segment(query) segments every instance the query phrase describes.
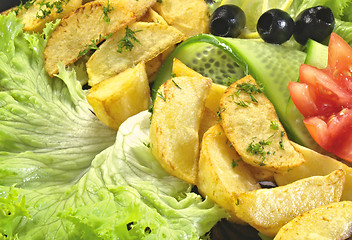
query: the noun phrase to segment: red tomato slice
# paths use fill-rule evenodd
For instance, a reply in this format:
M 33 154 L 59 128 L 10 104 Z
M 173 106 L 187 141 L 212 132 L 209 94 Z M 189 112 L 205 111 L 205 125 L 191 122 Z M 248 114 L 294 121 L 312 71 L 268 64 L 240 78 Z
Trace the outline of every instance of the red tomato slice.
M 304 123 L 311 135 L 318 144 L 326 150 L 344 159 L 352 162 L 352 48 L 339 36 L 334 33 L 330 37 L 328 57 L 328 66 L 324 69 L 320 69 L 304 64 L 300 67 L 300 83 L 293 82 L 289 83 L 289 89 L 293 102 L 305 118 Z
M 331 33 L 328 51 L 328 66 L 333 69 L 331 71 L 338 70 L 338 73 L 350 72 L 350 68 L 352 65 L 352 50 L 348 43 L 344 41 L 344 39 L 339 36 L 335 33 Z
M 296 82 L 289 82 L 288 87 L 290 93 L 292 97 L 292 100 L 295 105 L 304 117 L 307 117 L 314 116 L 319 113 L 319 109 L 315 102 L 316 97 L 315 94 L 314 90 L 310 90 L 310 86 L 308 84 Z
M 318 116 L 307 118 L 304 121 L 305 125 L 313 138 L 318 144 L 326 150 L 333 153 L 338 156 L 348 161 L 352 161 L 352 109 L 344 109 L 334 116 L 333 114 L 330 118 L 326 118 Z

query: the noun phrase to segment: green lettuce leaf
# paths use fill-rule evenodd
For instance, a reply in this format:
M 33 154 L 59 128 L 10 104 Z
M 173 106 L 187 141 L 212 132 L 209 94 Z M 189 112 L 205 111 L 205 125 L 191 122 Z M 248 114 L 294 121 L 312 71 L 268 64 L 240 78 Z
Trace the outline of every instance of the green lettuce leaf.
M 335 17 L 340 19 L 344 12 L 344 10 L 351 2 L 351 0 L 293 0 L 293 1 L 288 11 L 293 18 L 294 20 L 300 12 L 308 8 L 309 8 L 320 5 L 330 7 Z
M 217 221 L 228 216 L 225 211 L 210 201 L 191 191 L 192 186 L 168 174 L 153 156 L 148 146 L 149 140 L 150 113 L 143 112 L 129 119 L 121 125 L 117 134 L 100 123 L 92 112 L 74 72 L 66 69 L 60 64 L 58 76 L 51 78 L 45 73 L 43 53 L 48 35 L 55 26 L 51 24 L 45 30 L 46 35 L 22 33 L 22 23 L 11 13 L 8 17 L 0 16 L 0 80 L 0 239 L 170 239 L 198 239 L 207 234 Z
M 198 195 L 191 191 L 191 186 L 183 181 L 171 176 L 164 170 L 153 156 L 148 146 L 149 136 L 150 113 L 142 112 L 122 124 L 117 135 L 115 144 L 97 155 L 87 173 L 76 183 L 71 185 L 67 184 L 35 189 L 18 189 L 20 196 L 25 196 L 27 209 L 30 217 L 23 217 L 12 233 L 18 234 L 19 239 L 198 239 L 205 234 L 222 218 L 227 217 L 226 213 L 208 199 L 204 200 Z M 10 190 L 4 188 L 0 190 L 5 192 Z
M 88 169 L 93 158 L 100 152 L 113 144 L 116 133 L 101 124 L 91 111 L 80 85 L 73 71 L 64 71 L 62 65 L 58 77 L 50 78 L 44 68 L 43 53 L 47 37 L 35 34 L 22 33 L 22 26 L 12 13 L 9 17 L 0 16 L 0 32 L 2 36 L 0 43 L 0 184 L 9 186 L 15 184 L 28 187 L 50 185 L 60 183 L 66 183 L 74 181 Z M 50 33 L 51 24 L 44 32 Z

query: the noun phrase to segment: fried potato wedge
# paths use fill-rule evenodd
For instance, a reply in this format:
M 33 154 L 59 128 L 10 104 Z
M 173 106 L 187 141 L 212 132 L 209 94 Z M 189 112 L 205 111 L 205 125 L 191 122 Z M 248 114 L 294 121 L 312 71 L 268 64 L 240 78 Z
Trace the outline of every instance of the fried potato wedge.
M 142 22 L 152 22 L 164 25 L 168 25 L 166 21 L 154 10 L 151 8 L 149 8 L 149 9 L 145 15 L 139 20 Z
M 190 68 L 178 59 L 176 58 L 174 58 L 173 61 L 172 69 L 172 73 L 176 75 L 177 77 L 182 76 L 199 77 L 204 77 L 199 73 Z
M 142 1 L 120 0 L 101 0 L 97 1 L 89 2 L 77 9 L 61 21 L 59 26 L 54 31 L 48 41 L 44 52 L 45 60 L 45 68 L 49 75 L 52 76 L 59 71 L 57 65 L 60 62 L 67 66 L 75 62 L 79 57 L 80 52 L 93 42 L 97 44 L 105 39 L 103 37 L 124 28 L 129 24 L 135 21 L 145 14 L 150 7 L 157 1 L 155 0 Z
M 208 130 L 211 127 L 218 123 L 218 117 L 208 108 L 206 106 L 202 115 L 200 124 L 199 133 L 199 138 L 200 142 L 202 141 L 203 137 L 203 136 Z
M 222 96 L 227 88 L 226 86 L 214 83 L 213 83 L 206 101 L 206 107 L 210 110 L 215 114 L 218 112 L 220 104 L 220 100 Z M 177 76 L 202 76 L 201 74 L 195 71 L 187 66 L 179 60 L 175 58 L 174 60 L 173 58 L 173 63 L 172 72 Z
M 316 176 L 303 179 L 287 185 L 269 189 L 262 189 L 240 194 L 235 208 L 238 217 L 252 226 L 262 233 L 268 236 L 275 236 L 281 227 L 299 215 L 317 207 L 339 201 L 341 196 L 345 179 L 344 171 L 340 169 L 333 172 L 326 176 Z
M 23 7 L 15 7 L 5 12 L 4 14 L 8 14 L 9 12 L 13 11 L 17 12 L 17 17 L 21 19 L 23 24 L 24 24 L 23 29 L 24 31 L 37 32 L 41 32 L 45 26 L 46 23 L 62 18 L 82 5 L 82 0 L 70 0 L 65 2 L 60 6 L 57 7 L 54 5 L 49 8 L 45 6 L 40 5 L 40 1 L 35 2 L 27 8 Z M 58 0 L 48 0 L 46 4 L 52 4 Z
M 298 151 L 304 155 L 305 159 L 305 163 L 300 166 L 289 171 L 284 173 L 274 175 L 275 180 L 278 185 L 285 185 L 301 179 L 313 176 L 318 176 L 325 175 L 335 170 L 340 169 L 344 170 L 346 179 L 342 195 L 340 200 L 345 200 L 352 201 L 352 168 L 341 162 L 328 156 L 321 154 L 292 142 L 292 144 L 296 149 Z
M 150 144 L 153 154 L 163 167 L 167 171 L 171 174 L 192 184 L 196 184 L 198 171 L 199 149 L 199 130 L 200 122 L 204 109 L 205 101 L 212 83 L 211 79 L 202 77 L 176 77 L 164 83 L 159 89 L 154 104 L 153 114 L 150 129 Z
M 281 228 L 277 235 L 275 236 L 274 240 L 322 240 L 327 240 L 346 239 L 352 236 L 352 201 L 343 201 L 341 202 L 333 203 L 313 209 L 294 219 Z
M 204 0 L 191 0 L 193 1 L 185 0 L 163 0 L 163 1 L 154 5 L 153 8 L 155 10 L 164 18 L 169 25 L 175 27 L 185 34 L 186 38 L 202 33 L 208 33 L 209 15 L 207 6 Z
M 200 193 L 204 196 L 208 196 L 213 201 L 225 209 L 230 213 L 232 222 L 243 223 L 236 216 L 234 206 L 237 201 L 238 194 L 260 188 L 260 187 L 256 180 L 252 176 L 247 164 L 244 163 L 232 146 L 231 148 L 220 124 L 216 124 L 207 131 L 204 135 L 202 142 L 199 162 L 198 181 L 197 186 Z
M 126 30 L 124 29 L 119 30 L 103 43 L 100 47 L 91 57 L 87 63 L 87 70 L 89 78 L 89 85 L 93 86 L 99 82 L 128 68 L 131 67 L 141 61 L 145 62 L 155 57 L 164 51 L 169 47 L 183 40 L 184 39 L 184 35 L 174 27 L 153 23 L 141 22 L 137 22 L 129 26 L 129 29 L 135 33 L 135 38 L 140 42 L 134 42 L 134 45 L 132 49 L 124 49 L 120 52 L 117 51 L 119 44 L 126 34 Z
M 143 110 L 147 110 L 150 102 L 150 93 L 149 84 L 145 69 L 144 63 L 140 63 L 136 67 L 127 69 L 127 70 L 96 85 L 91 88 L 87 96 L 88 101 L 92 107 L 97 117 L 106 125 L 116 130 L 125 120 Z
M 302 155 L 294 149 L 287 137 L 285 131 L 276 114 L 274 106 L 272 104 L 261 91 L 259 87 L 251 76 L 247 76 L 234 83 L 226 90 L 221 99 L 220 104 L 220 108 L 221 124 L 228 138 L 244 161 L 251 165 L 276 172 L 283 172 L 298 166 L 304 163 L 304 159 Z

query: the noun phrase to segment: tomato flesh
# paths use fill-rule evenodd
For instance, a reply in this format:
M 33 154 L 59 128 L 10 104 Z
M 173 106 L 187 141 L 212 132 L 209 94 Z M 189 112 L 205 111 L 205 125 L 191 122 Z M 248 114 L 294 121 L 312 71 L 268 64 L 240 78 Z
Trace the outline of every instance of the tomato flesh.
M 331 152 L 345 160 L 352 162 L 352 48 L 340 37 L 336 34 L 332 33 L 330 38 L 328 52 L 328 66 L 324 69 L 320 69 L 304 64 L 300 67 L 300 82 L 289 82 L 289 89 L 293 102 L 305 118 L 304 123 L 310 133 L 316 142 L 327 151 Z

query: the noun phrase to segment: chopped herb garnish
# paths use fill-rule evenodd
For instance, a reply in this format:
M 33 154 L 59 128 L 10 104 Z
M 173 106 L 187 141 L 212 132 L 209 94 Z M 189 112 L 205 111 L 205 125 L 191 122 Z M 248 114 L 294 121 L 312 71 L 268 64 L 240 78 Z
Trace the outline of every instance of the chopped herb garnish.
M 278 130 L 279 128 L 278 123 L 276 121 L 274 122 L 271 121 L 270 129 L 271 128 L 273 130 Z
M 280 138 L 281 136 L 279 143 L 281 149 L 284 150 L 285 150 L 283 142 L 283 138 L 285 134 L 284 130 L 283 132 L 282 130 L 281 133 Z
M 237 104 L 239 106 L 244 107 L 248 107 L 249 105 L 242 100 L 240 100 L 237 102 L 234 103 Z
M 172 81 L 177 88 L 182 89 L 174 80 L 173 78 Z
M 108 14 L 114 9 L 111 5 L 110 7 L 110 1 L 108 0 L 107 6 L 104 6 L 103 9 L 103 19 L 106 23 L 110 23 L 110 18 Z
M 262 162 L 258 164 L 262 166 L 263 166 L 264 162 L 265 159 L 268 154 L 270 154 L 270 151 L 266 151 L 265 148 L 265 146 L 267 146 L 271 144 L 273 142 L 269 140 L 274 136 L 272 134 L 268 139 L 259 141 L 258 143 L 251 142 L 249 146 L 248 146 L 246 151 L 254 155 L 258 155 L 261 156 L 262 160 Z
M 176 75 L 175 73 L 171 73 L 171 77 L 173 78 L 177 76 Z
M 67 4 L 70 0 L 57 0 L 53 2 L 45 0 L 30 0 L 25 2 L 24 4 L 22 0 L 21 1 L 21 3 L 14 10 L 14 11 L 18 16 L 20 10 L 26 9 L 27 10 L 34 5 L 34 4 L 39 5 L 39 9 L 37 13 L 36 14 L 36 18 L 41 19 L 42 19 L 50 15 L 53 11 L 57 13 L 59 13 L 63 12 L 63 6 Z
M 242 84 L 237 84 L 238 91 L 237 89 L 236 95 L 238 96 L 240 92 L 244 91 L 246 93 L 250 95 L 251 101 L 256 103 L 258 102 L 256 98 L 253 95 L 255 94 L 262 93 L 262 87 L 261 89 L 258 85 L 250 83 L 240 83 Z
M 150 143 L 147 143 L 143 142 L 143 145 L 147 147 L 148 148 L 150 148 Z
M 218 121 L 220 121 L 222 119 L 221 114 L 222 111 L 225 111 L 224 107 L 222 110 L 219 106 L 219 110 L 217 112 Z
M 117 52 L 121 53 L 124 51 L 122 50 L 130 51 L 133 49 L 135 41 L 136 42 L 140 44 L 141 44 L 140 42 L 135 36 L 136 33 L 142 31 L 140 30 L 135 31 L 131 30 L 127 25 L 125 29 L 126 32 L 124 37 L 119 41 L 118 46 Z
M 100 35 L 99 34 L 99 38 L 94 40 L 93 38 L 93 41 L 92 39 L 90 44 L 86 45 L 86 48 L 83 50 L 79 52 L 78 57 L 84 56 L 85 55 L 91 50 L 98 50 L 99 48 L 98 44 L 103 40 L 105 40 L 112 36 L 112 33 L 109 34 L 103 37 Z
M 238 166 L 238 164 L 234 159 L 232 162 L 232 168 L 234 168 Z
M 157 94 L 157 96 L 163 100 L 165 103 L 166 101 L 166 100 L 163 94 L 164 93 L 162 93 L 158 91 Z

